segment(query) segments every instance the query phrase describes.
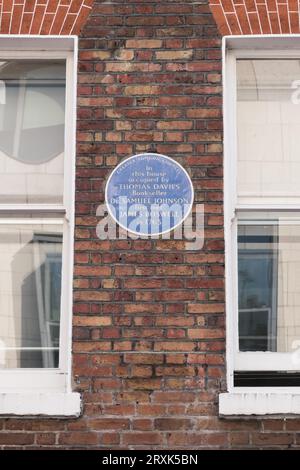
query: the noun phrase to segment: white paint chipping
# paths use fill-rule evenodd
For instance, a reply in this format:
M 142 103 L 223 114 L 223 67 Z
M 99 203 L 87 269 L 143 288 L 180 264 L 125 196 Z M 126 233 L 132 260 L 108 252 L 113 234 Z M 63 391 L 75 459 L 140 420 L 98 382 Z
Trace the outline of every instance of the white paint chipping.
M 300 393 L 262 393 L 249 392 L 245 393 L 223 393 L 219 395 L 219 416 L 234 416 L 257 415 L 300 414 Z

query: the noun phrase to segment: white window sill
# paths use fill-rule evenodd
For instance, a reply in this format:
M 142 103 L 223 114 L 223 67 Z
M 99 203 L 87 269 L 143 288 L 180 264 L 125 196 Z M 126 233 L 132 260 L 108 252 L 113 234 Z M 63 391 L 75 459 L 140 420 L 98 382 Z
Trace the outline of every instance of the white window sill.
M 41 392 L 25 393 L 0 393 L 0 415 L 31 416 L 39 415 L 40 416 L 65 417 L 77 417 L 80 415 L 81 407 L 80 393 L 51 393 Z
M 231 392 L 233 393 L 223 393 L 219 395 L 219 414 L 222 416 L 249 415 L 262 415 L 285 414 L 295 414 L 300 415 L 300 393 L 296 393 L 288 392 L 284 393 L 252 392 L 237 393 Z

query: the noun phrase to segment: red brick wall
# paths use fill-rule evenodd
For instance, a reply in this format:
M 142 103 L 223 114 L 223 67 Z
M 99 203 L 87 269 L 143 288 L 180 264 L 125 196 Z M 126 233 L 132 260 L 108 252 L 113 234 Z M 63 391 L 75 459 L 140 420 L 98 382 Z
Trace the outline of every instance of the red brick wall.
M 224 261 L 222 185 L 222 132 L 221 59 L 220 38 L 207 2 L 163 0 L 156 2 L 141 0 L 116 0 L 109 2 L 97 0 L 79 41 L 78 134 L 76 197 L 76 230 L 74 296 L 74 388 L 82 392 L 84 408 L 80 419 L 0 419 L 0 446 L 28 448 L 166 448 L 170 449 L 300 447 L 298 432 L 300 420 L 262 419 L 222 420 L 218 418 L 218 393 L 225 389 L 224 296 Z M 105 179 L 122 158 L 147 150 L 164 153 L 179 161 L 191 174 L 195 189 L 195 200 L 205 204 L 205 245 L 202 251 L 187 251 L 183 241 L 126 240 L 101 241 L 96 238 L 96 207 L 103 202 Z
M 92 429 L 101 433 L 92 437 L 101 445 L 182 447 L 197 446 L 228 446 L 228 437 L 224 430 L 215 428 L 218 390 L 224 387 L 224 309 L 222 189 L 221 80 L 220 40 L 208 5 L 203 2 L 133 2 L 115 1 L 111 3 L 96 2 L 80 39 L 77 182 L 77 205 L 74 328 L 74 372 L 80 389 L 84 390 L 86 423 Z M 196 192 L 196 201 L 205 203 L 207 224 L 205 248 L 200 252 L 186 251 L 184 241 L 125 240 L 100 242 L 95 235 L 97 205 L 102 202 L 105 179 L 122 158 L 147 150 L 152 150 L 169 155 L 184 165 L 191 174 Z

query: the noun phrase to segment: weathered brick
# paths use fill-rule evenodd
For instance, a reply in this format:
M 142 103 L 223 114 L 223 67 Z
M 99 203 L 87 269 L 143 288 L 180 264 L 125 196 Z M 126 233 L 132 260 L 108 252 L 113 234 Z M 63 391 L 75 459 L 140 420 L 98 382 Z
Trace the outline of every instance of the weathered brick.
M 9 446 L 14 445 L 29 445 L 33 444 L 34 440 L 34 433 L 22 432 L 24 433 L 14 432 L 7 432 L 5 433 L 0 433 L 0 445 L 5 445 Z
M 198 339 L 203 339 L 220 338 L 224 337 L 224 331 L 221 329 L 195 328 L 193 329 L 188 329 L 188 336 L 193 339 L 200 338 Z
M 75 316 L 73 320 L 73 324 L 79 326 L 104 326 L 111 325 L 112 320 L 110 319 L 112 318 L 105 316 L 107 317 L 79 316 Z
M 157 39 L 140 39 L 136 40 L 130 39 L 126 41 L 126 47 L 136 49 L 158 49 L 162 47 L 162 41 Z
M 98 437 L 97 433 L 93 432 L 74 432 L 70 433 L 61 433 L 59 436 L 59 444 L 66 445 L 97 445 L 98 443 Z
M 253 445 L 266 446 L 287 445 L 292 444 L 293 442 L 293 435 L 288 433 L 273 433 L 269 432 L 271 433 L 254 433 L 250 436 L 252 436 L 252 441 Z
M 156 432 L 142 432 L 138 433 L 134 432 L 129 432 L 131 433 L 123 433 L 122 438 L 122 444 L 125 445 L 143 445 L 141 446 L 150 445 L 156 445 L 161 444 L 161 438 L 160 433 Z
M 155 429 L 164 430 L 164 431 L 179 430 L 187 430 L 191 429 L 193 424 L 191 419 L 183 418 L 159 418 L 154 420 L 154 425 Z

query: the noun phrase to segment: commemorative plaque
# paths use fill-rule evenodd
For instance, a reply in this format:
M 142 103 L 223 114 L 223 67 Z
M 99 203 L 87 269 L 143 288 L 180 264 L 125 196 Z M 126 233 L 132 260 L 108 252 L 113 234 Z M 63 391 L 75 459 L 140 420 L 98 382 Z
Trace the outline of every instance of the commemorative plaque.
M 108 211 L 113 219 L 124 229 L 137 235 L 159 235 L 173 230 L 183 222 L 192 209 L 194 194 L 192 182 L 187 172 L 181 165 L 171 158 L 164 155 L 152 153 L 145 153 L 130 157 L 119 164 L 110 175 L 105 188 L 105 198 Z

